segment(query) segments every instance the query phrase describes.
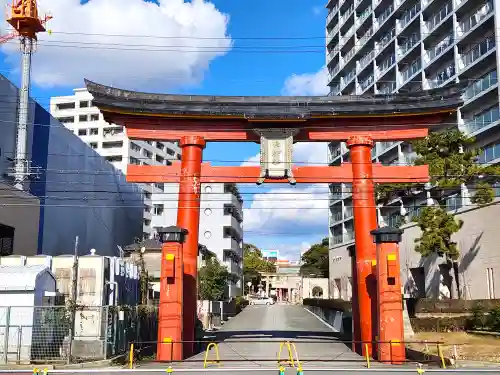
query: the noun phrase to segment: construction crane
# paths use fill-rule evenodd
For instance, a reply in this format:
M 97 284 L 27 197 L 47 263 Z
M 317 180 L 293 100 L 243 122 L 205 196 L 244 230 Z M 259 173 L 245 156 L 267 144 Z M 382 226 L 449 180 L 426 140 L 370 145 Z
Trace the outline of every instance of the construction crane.
M 47 16 L 42 19 L 38 15 L 37 0 L 13 0 L 11 7 L 11 11 L 7 21 L 13 28 L 14 32 L 1 38 L 0 42 L 3 43 L 18 36 L 20 37 L 22 57 L 21 70 L 21 87 L 19 96 L 18 119 L 14 173 L 15 187 L 23 191 L 25 178 L 30 175 L 26 151 L 27 145 L 27 132 L 31 70 L 31 59 L 33 51 L 34 42 L 36 42 L 38 32 L 46 32 L 45 25 L 52 17 Z

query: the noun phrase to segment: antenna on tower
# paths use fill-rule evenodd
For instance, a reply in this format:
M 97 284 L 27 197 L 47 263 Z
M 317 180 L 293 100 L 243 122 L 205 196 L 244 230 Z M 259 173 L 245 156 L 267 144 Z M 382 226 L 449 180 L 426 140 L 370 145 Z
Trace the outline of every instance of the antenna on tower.
M 23 190 L 25 178 L 31 174 L 28 166 L 26 149 L 27 147 L 27 133 L 31 69 L 31 58 L 33 51 L 34 44 L 37 40 L 37 33 L 46 31 L 45 24 L 53 17 L 47 16 L 41 19 L 38 15 L 37 0 L 13 0 L 10 14 L 6 21 L 14 28 L 15 32 L 5 37 L 0 38 L 0 43 L 11 39 L 16 36 L 20 37 L 22 55 L 21 84 L 19 97 L 18 120 L 15 158 L 14 163 L 14 176 L 16 188 Z

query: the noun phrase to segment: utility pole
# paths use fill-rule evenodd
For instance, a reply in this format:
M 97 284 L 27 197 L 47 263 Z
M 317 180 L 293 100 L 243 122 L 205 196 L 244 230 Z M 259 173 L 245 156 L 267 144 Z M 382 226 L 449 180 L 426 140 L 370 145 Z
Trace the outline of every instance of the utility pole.
M 20 190 L 24 190 L 24 184 L 25 178 L 29 175 L 27 155 L 26 153 L 27 143 L 27 132 L 29 109 L 29 99 L 31 72 L 31 64 L 33 48 L 33 39 L 25 36 L 21 36 L 22 63 L 21 76 L 21 87 L 19 96 L 18 119 L 14 173 L 15 183 L 15 187 Z
M 75 239 L 74 250 L 74 256 L 72 270 L 71 294 L 70 315 L 70 320 L 69 343 L 69 351 L 67 361 L 68 364 L 71 363 L 72 351 L 72 345 L 75 333 L 76 310 L 77 298 L 78 271 L 78 248 L 79 238 L 77 235 Z

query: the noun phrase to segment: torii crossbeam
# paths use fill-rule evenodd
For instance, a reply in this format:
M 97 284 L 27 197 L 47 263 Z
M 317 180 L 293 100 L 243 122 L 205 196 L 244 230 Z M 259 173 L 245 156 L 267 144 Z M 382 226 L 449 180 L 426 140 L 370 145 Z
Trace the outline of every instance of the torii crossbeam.
M 178 141 L 182 151 L 181 162 L 168 166 L 128 165 L 127 181 L 141 183 L 160 182 L 179 183 L 179 192 L 177 226 L 188 230 L 187 238 L 183 248 L 184 270 L 184 341 L 193 341 L 196 306 L 196 286 L 201 183 L 251 183 L 353 183 L 353 193 L 356 263 L 353 275 L 357 285 L 353 285 L 354 340 L 367 343 L 368 351 L 372 353 L 371 343 L 376 341 L 376 297 L 373 293 L 372 262 L 377 258 L 370 231 L 378 227 L 374 194 L 374 183 L 419 183 L 428 181 L 428 166 L 383 166 L 372 162 L 371 151 L 375 142 L 418 139 L 427 136 L 429 127 L 446 122 L 462 103 L 463 84 L 433 90 L 394 95 L 305 97 L 239 97 L 151 94 L 117 89 L 86 81 L 87 88 L 94 98 L 93 102 L 102 112 L 106 121 L 125 126 L 130 139 Z M 292 166 L 293 142 L 313 142 L 345 141 L 350 149 L 350 162 L 339 166 Z M 261 166 L 215 166 L 202 162 L 202 154 L 207 142 L 259 142 L 261 146 Z M 162 302 L 167 292 L 162 289 L 160 293 L 160 318 L 159 341 L 166 337 L 162 330 L 161 320 L 168 318 L 162 312 Z M 192 344 L 184 347 L 184 357 L 192 354 Z M 160 361 L 163 354 L 157 354 Z

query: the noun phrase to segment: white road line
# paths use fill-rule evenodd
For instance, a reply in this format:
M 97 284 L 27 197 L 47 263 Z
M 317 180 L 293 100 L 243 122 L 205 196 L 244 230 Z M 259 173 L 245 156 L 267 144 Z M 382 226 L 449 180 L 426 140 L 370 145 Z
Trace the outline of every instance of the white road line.
M 318 316 L 318 315 L 304 307 L 303 308 L 303 309 L 314 316 L 326 326 L 335 332 L 337 332 L 338 334 L 339 331 L 333 327 L 333 326 L 326 322 Z

